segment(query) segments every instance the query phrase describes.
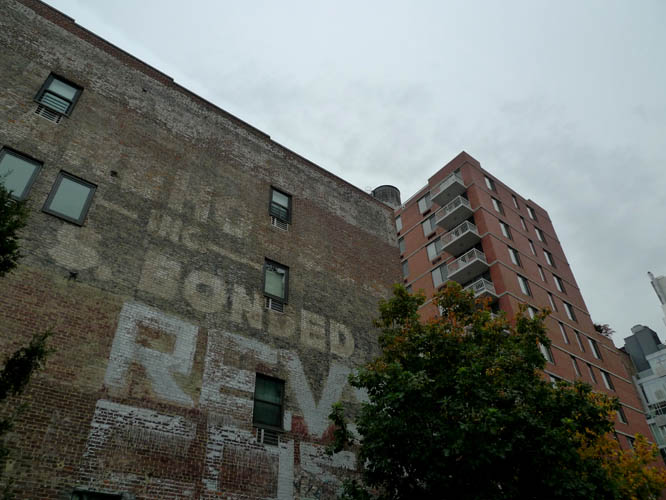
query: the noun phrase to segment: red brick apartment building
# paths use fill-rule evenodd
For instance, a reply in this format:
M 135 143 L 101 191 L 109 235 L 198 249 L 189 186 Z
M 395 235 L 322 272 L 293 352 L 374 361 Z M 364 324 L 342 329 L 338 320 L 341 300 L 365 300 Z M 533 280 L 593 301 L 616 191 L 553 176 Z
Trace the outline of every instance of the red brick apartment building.
M 620 352 L 609 339 L 597 333 L 566 257 L 547 212 L 532 200 L 525 199 L 481 167 L 477 160 L 463 152 L 428 179 L 428 184 L 395 211 L 404 282 L 408 289 L 415 291 L 422 289 L 428 299 L 422 308 L 422 316 L 427 319 L 436 315 L 438 311 L 430 299 L 434 291 L 450 279 L 472 289 L 476 295 L 491 297 L 493 309 L 505 311 L 510 317 L 517 312 L 520 304 L 527 304 L 529 313 L 546 308 L 553 311 L 546 323 L 553 348 L 544 354 L 548 360 L 545 372 L 551 379 L 582 380 L 591 384 L 595 389 L 618 397 L 622 405 L 615 428 L 623 448 L 630 446 L 631 435 L 640 433 L 651 438 L 642 407 L 629 373 L 623 364 Z

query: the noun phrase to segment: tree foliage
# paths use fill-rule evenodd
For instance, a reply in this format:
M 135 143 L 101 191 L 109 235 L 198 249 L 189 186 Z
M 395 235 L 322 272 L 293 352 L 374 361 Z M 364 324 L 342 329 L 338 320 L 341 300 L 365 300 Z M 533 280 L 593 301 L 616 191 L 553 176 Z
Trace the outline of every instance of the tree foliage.
M 20 255 L 19 250 L 18 231 L 25 226 L 27 217 L 27 207 L 25 201 L 18 201 L 14 200 L 2 184 L 2 178 L 0 178 L 0 278 L 16 267 Z
M 532 320 L 521 312 L 510 323 L 504 315 L 492 316 L 486 305 L 452 282 L 434 299 L 443 312 L 440 318 L 423 324 L 417 312 L 425 297 L 409 295 L 402 286 L 396 286 L 393 298 L 381 304 L 379 317 L 381 355 L 350 378 L 352 385 L 367 390 L 369 398 L 355 421 L 360 437 L 357 449 L 363 482 L 347 483 L 343 499 L 438 499 L 456 498 L 492 500 L 525 499 L 650 499 L 666 485 L 664 471 L 647 467 L 654 450 L 639 453 L 622 452 L 611 437 L 617 400 L 593 391 L 587 384 L 559 382 L 554 386 L 543 378 L 544 359 L 538 344 L 549 345 L 541 314 Z M 352 443 L 340 406 L 336 406 L 330 417 L 336 426 L 332 451 L 338 451 Z M 641 488 L 631 489 L 635 481 Z
M 50 351 L 46 344 L 51 332 L 35 334 L 28 345 L 7 356 L 0 372 L 0 404 L 4 407 L 0 419 L 0 465 L 2 465 L 10 451 L 5 442 L 4 437 L 12 428 L 13 422 L 23 407 L 16 405 L 12 397 L 20 395 L 24 390 L 32 375 L 42 367 Z M 4 276 L 16 268 L 20 256 L 18 231 L 26 225 L 27 217 L 27 207 L 25 201 L 17 201 L 13 199 L 3 185 L 0 177 L 0 277 Z M 12 489 L 12 483 L 11 479 L 6 482 L 1 494 L 3 499 L 13 498 Z

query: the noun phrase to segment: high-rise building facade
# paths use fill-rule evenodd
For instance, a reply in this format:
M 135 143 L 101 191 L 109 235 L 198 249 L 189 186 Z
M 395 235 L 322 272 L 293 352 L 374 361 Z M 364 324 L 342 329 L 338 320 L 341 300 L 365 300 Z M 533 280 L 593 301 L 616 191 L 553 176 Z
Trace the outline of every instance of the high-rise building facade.
M 647 272 L 654 290 L 660 302 L 664 315 L 663 321 L 666 325 L 666 276 L 661 275 L 656 278 L 651 272 Z
M 545 372 L 550 379 L 583 380 L 595 389 L 618 397 L 621 403 L 616 429 L 622 447 L 630 446 L 631 437 L 637 433 L 650 436 L 642 406 L 620 353 L 609 338 L 599 334 L 595 329 L 573 274 L 547 212 L 535 202 L 524 198 L 481 167 L 477 160 L 463 152 L 428 179 L 428 183 L 395 211 L 404 285 L 411 291 L 424 290 L 427 300 L 420 313 L 426 319 L 439 314 L 431 299 L 434 292 L 451 279 L 473 290 L 476 296 L 490 297 L 494 311 L 506 311 L 510 317 L 518 311 L 521 304 L 526 304 L 528 315 L 547 308 L 552 311 L 546 322 L 552 347 L 543 351 L 547 361 Z
M 0 23 L 0 176 L 16 198 L 29 200 L 29 220 L 20 237 L 23 256 L 16 271 L 0 279 L 0 356 L 4 356 L 27 344 L 33 334 L 50 329 L 53 352 L 20 401 L 27 403 L 6 443 L 13 453 L 3 465 L 2 479 L 13 478 L 17 498 L 64 499 L 334 498 L 342 478 L 357 468 L 355 453 L 345 451 L 330 457 L 325 452 L 331 404 L 341 399 L 353 407 L 364 395 L 347 384 L 349 372 L 378 353 L 373 323 L 379 301 L 401 277 L 392 208 L 271 140 L 269 136 L 184 89 L 162 73 L 77 25 L 73 20 L 36 0 L 2 0 Z
M 634 381 L 637 387 L 646 412 L 648 424 L 663 457 L 666 458 L 666 346 L 662 344 L 655 331 L 644 325 L 636 325 L 631 329 L 632 335 L 625 338 L 624 350 L 629 356 L 634 369 Z

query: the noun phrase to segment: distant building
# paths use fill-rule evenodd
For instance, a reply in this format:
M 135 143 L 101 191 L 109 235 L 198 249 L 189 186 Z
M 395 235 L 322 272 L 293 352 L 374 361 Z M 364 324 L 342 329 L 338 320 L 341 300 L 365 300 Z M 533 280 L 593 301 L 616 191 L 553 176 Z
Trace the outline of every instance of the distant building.
M 489 297 L 495 310 L 506 311 L 511 317 L 523 303 L 531 314 L 548 307 L 552 312 L 546 324 L 553 347 L 542 350 L 547 360 L 545 371 L 550 379 L 582 380 L 592 385 L 594 389 L 618 397 L 621 403 L 616 428 L 621 444 L 626 448 L 630 446 L 632 436 L 637 433 L 650 436 L 644 411 L 621 352 L 616 348 L 611 340 L 596 331 L 548 213 L 534 201 L 524 198 L 483 168 L 477 160 L 463 151 L 430 178 L 425 186 L 407 200 L 395 213 L 404 284 L 412 291 L 423 290 L 428 298 L 449 280 L 456 281 L 479 296 Z M 430 299 L 421 308 L 421 316 L 428 319 L 439 313 Z
M 651 272 L 648 272 L 649 277 L 652 285 L 660 301 L 664 315 L 663 321 L 666 325 L 666 276 L 659 276 L 655 278 Z
M 656 333 L 651 329 L 642 325 L 636 325 L 631 329 L 632 335 L 624 339 L 625 343 L 624 348 L 636 369 L 634 379 L 646 411 L 648 424 L 663 456 L 666 457 L 666 346 L 661 343 Z

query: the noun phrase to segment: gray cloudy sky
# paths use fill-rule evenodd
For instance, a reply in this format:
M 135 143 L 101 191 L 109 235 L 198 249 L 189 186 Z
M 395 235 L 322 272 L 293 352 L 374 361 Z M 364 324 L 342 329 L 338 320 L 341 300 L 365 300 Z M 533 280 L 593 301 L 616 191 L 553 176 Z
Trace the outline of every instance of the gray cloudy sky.
M 501 180 L 548 210 L 594 320 L 614 326 L 618 344 L 636 322 L 650 326 L 666 341 L 659 303 L 645 273 L 666 274 L 666 2 L 660 0 L 536 1 L 346 1 L 233 1 L 116 0 L 104 3 L 87 0 L 46 0 L 85 27 L 173 77 L 179 83 L 271 135 L 273 139 L 363 189 L 391 183 L 401 190 L 404 201 L 425 183 L 426 179 L 463 149 Z

